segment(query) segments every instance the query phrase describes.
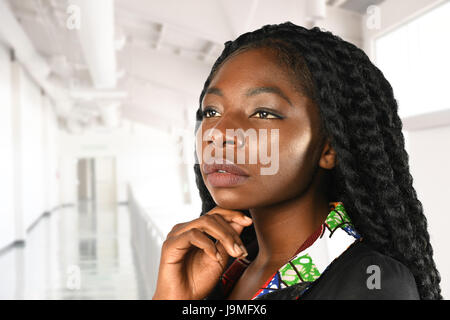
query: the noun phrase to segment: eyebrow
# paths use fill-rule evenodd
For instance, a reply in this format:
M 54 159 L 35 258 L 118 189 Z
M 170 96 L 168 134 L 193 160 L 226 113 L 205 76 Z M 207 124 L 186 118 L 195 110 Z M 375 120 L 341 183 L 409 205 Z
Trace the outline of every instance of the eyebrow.
M 245 94 L 248 97 L 264 93 L 271 93 L 275 94 L 279 96 L 288 102 L 290 106 L 292 106 L 292 102 L 290 100 L 283 92 L 280 88 L 271 86 L 269 87 L 258 87 L 249 89 Z M 205 94 L 214 94 L 223 97 L 223 93 L 222 92 L 219 88 L 215 87 L 211 87 L 209 88 L 208 88 Z

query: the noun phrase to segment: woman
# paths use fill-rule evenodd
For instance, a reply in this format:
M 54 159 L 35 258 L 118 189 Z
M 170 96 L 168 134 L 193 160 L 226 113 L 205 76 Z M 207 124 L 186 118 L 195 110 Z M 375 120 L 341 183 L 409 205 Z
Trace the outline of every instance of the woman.
M 200 95 L 200 106 L 197 112 L 197 132 L 196 157 L 202 161 L 194 166 L 203 206 L 199 219 L 175 225 L 163 245 L 155 299 L 441 299 L 439 283 L 440 277 L 433 260 L 426 219 L 412 184 L 396 102 L 391 87 L 383 75 L 360 49 L 332 34 L 316 28 L 308 29 L 287 22 L 277 25 L 268 25 L 225 43 L 225 49 L 215 63 Z M 227 129 L 239 129 L 271 132 L 270 154 L 278 156 L 276 174 L 261 174 L 267 163 L 235 163 L 236 155 L 240 150 L 250 150 L 251 141 L 244 135 L 230 135 Z M 200 150 L 210 150 L 210 158 Z

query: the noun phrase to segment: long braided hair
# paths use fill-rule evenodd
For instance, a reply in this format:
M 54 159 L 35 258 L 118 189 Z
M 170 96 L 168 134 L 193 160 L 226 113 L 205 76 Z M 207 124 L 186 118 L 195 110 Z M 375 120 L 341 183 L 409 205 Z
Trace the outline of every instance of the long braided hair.
M 244 50 L 254 48 L 268 48 L 275 51 L 279 60 L 295 78 L 299 89 L 318 106 L 321 117 L 321 125 L 337 155 L 337 164 L 330 172 L 332 187 L 330 194 L 331 201 L 342 201 L 357 230 L 372 248 L 401 262 L 413 273 L 421 299 L 442 299 L 440 291 L 440 276 L 433 259 L 433 251 L 422 206 L 413 187 L 402 129 L 402 123 L 398 115 L 398 107 L 392 88 L 379 69 L 373 65 L 365 53 L 354 45 L 329 32 L 317 28 L 307 29 L 289 22 L 275 25 L 266 25 L 255 31 L 243 34 L 233 41 L 226 41 L 224 50 L 214 64 L 200 95 L 200 106 L 196 114 L 196 132 L 202 120 L 201 104 L 206 90 L 215 74 L 226 59 Z M 202 215 L 216 206 L 204 183 L 196 155 L 194 169 L 202 203 Z M 244 230 L 242 238 L 245 244 L 255 238 L 254 228 L 250 227 Z

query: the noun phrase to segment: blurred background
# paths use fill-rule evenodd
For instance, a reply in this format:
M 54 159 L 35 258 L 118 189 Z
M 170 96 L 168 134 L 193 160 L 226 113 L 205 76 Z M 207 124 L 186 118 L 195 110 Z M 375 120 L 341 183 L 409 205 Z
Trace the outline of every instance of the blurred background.
M 307 27 L 320 26 L 361 47 L 383 72 L 392 85 L 399 103 L 399 112 L 403 121 L 414 184 L 426 214 L 437 266 L 441 273 L 444 299 L 450 297 L 450 268 L 448 228 L 450 221 L 448 201 L 450 194 L 450 102 L 448 98 L 450 66 L 450 2 L 440 0 L 167 0 L 0 0 L 0 196 L 0 299 L 150 299 L 154 290 L 161 244 L 173 224 L 198 217 L 201 207 L 193 171 L 195 112 L 201 90 L 212 65 L 223 49 L 224 42 L 269 23 L 291 22 Z

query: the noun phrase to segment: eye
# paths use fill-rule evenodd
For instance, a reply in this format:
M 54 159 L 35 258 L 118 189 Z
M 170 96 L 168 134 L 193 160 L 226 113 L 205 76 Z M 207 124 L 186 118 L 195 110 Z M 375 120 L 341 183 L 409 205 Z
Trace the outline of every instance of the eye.
M 268 111 L 264 110 L 258 110 L 260 111 L 256 111 L 252 116 L 259 115 L 255 117 L 257 118 L 266 119 L 281 119 L 282 117 Z
M 221 114 L 215 110 L 211 108 L 206 108 L 202 113 L 203 117 L 207 118 L 216 117 Z

